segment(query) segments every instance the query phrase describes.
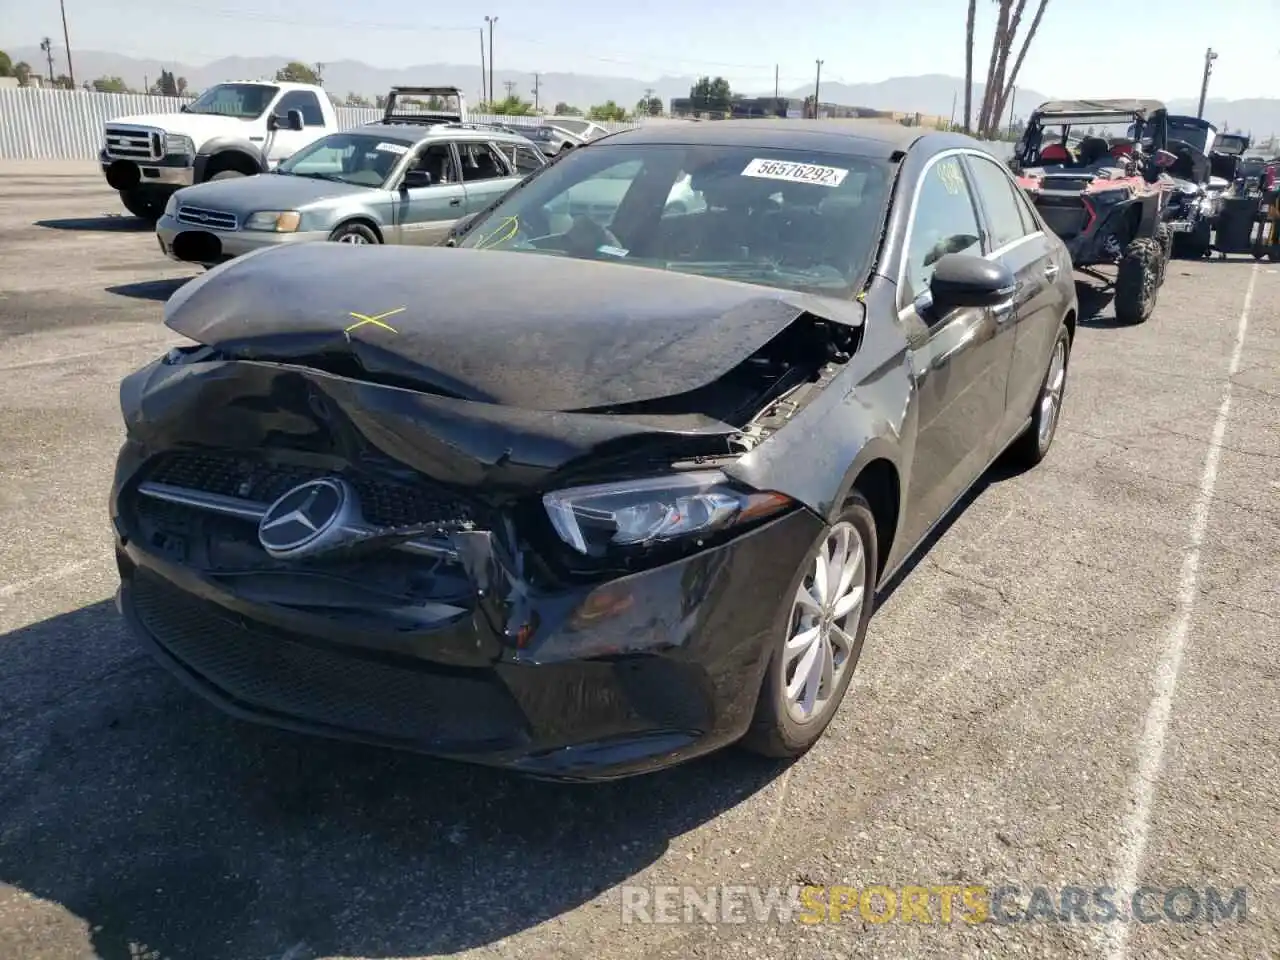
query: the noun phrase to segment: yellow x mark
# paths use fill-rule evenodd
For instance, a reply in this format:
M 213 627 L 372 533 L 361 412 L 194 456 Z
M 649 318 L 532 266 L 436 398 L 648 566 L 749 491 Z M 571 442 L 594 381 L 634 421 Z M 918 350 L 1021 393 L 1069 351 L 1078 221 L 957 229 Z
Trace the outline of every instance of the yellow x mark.
M 344 332 L 349 340 L 354 330 L 366 324 L 372 324 L 394 333 L 399 333 L 396 329 L 383 321 L 387 318 L 405 311 L 407 307 L 402 307 L 374 316 L 370 316 L 350 311 L 349 315 L 357 321 L 346 328 Z

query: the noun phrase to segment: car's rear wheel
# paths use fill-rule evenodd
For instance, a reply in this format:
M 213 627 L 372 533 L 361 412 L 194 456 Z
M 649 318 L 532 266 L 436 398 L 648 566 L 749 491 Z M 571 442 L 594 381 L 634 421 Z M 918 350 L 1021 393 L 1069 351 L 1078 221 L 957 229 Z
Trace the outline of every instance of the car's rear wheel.
M 1040 392 L 1035 400 L 1030 427 L 1009 447 L 1008 458 L 1016 466 L 1030 468 L 1040 463 L 1046 456 L 1055 436 L 1060 418 L 1067 377 L 1071 344 L 1070 334 L 1065 324 L 1060 326 Z
M 859 658 L 872 609 L 878 573 L 878 556 L 875 518 L 865 498 L 854 492 L 840 514 L 809 551 L 787 592 L 775 629 L 777 639 L 760 692 L 752 725 L 741 744 L 747 749 L 771 757 L 795 757 L 807 751 L 825 731 L 844 696 Z
M 244 172 L 234 169 L 224 169 L 214 174 L 208 178 L 208 182 L 242 178 L 246 176 Z
M 378 236 L 371 228 L 362 223 L 349 223 L 338 226 L 330 235 L 329 240 L 334 242 L 358 245 L 379 244 Z

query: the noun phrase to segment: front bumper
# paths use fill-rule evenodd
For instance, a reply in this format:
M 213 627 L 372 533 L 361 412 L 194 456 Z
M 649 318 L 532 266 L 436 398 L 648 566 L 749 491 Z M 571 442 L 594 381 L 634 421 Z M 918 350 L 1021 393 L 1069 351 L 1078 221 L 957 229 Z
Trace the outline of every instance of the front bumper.
M 185 155 L 171 155 L 154 162 L 109 157 L 104 151 L 100 155 L 100 166 L 108 185 L 119 191 L 150 188 L 177 189 L 195 183 L 193 158 Z
M 764 669 L 781 628 L 778 623 L 788 586 L 822 525 L 820 519 L 800 509 L 715 549 L 594 587 L 579 587 L 532 599 L 539 640 L 526 650 L 504 642 L 485 598 L 468 615 L 414 635 L 396 637 L 329 618 L 318 629 L 316 616 L 246 597 L 128 536 L 117 494 L 113 496 L 121 587 L 118 603 L 127 622 L 163 664 L 197 693 L 234 716 L 286 729 L 501 767 L 556 780 L 602 780 L 649 772 L 705 753 L 741 738 L 751 720 Z
M 162 252 L 171 259 L 181 262 L 199 263 L 207 266 L 222 262 L 260 249 L 293 243 L 323 241 L 329 237 L 324 231 L 307 231 L 290 233 L 238 230 L 233 231 L 205 230 L 179 221 L 166 213 L 157 224 L 156 235 Z

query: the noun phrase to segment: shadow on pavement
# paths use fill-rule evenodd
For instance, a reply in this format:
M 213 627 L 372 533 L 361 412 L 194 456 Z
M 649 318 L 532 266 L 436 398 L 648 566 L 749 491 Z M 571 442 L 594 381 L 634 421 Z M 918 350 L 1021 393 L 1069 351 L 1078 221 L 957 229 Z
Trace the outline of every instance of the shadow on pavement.
M 124 215 L 105 215 L 100 217 L 55 219 L 35 221 L 35 225 L 56 230 L 95 232 L 142 232 L 154 229 L 154 225 L 142 219 Z
M 1082 327 L 1118 327 L 1113 311 L 1109 316 L 1103 313 L 1110 307 L 1114 299 L 1114 289 L 1109 278 L 1093 277 L 1083 281 L 1078 274 L 1075 285 L 1079 304 L 1080 314 L 1078 325 Z
M 158 280 L 144 281 L 113 286 L 105 288 L 106 292 L 130 298 L 151 300 L 161 302 L 165 302 L 186 283 L 192 278 L 183 277 Z
M 449 954 L 496 941 L 583 905 L 656 861 L 675 837 L 744 801 L 778 775 L 783 767 L 732 751 L 649 777 L 598 786 L 560 786 L 408 755 L 297 736 L 233 721 L 190 695 L 133 645 L 110 603 L 104 602 L 6 634 L 0 670 L 0 765 L 0 809 L 5 809 L 0 881 L 64 908 L 82 921 L 42 924 L 38 945 L 52 955 L 79 954 L 86 927 L 96 955 L 108 960 L 147 956 L 215 960 L 287 955 L 297 960 L 322 956 L 402 957 Z M 8 922 L 0 932 L 0 955 L 20 955 L 38 941 L 5 942 L 25 935 Z M 612 923 L 618 900 L 611 897 L 600 918 Z

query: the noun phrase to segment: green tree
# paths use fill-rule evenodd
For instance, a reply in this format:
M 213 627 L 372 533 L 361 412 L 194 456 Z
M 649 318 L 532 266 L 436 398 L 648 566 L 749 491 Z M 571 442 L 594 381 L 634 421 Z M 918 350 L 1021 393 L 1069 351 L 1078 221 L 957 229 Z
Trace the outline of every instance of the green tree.
M 608 100 L 603 104 L 592 106 L 588 112 L 588 119 L 599 121 L 623 121 L 627 119 L 627 111 L 612 100 Z
M 554 116 L 582 116 L 582 111 L 578 108 L 574 107 L 563 101 L 556 103 L 554 110 Z
M 663 102 L 659 97 L 650 95 L 642 98 L 636 103 L 635 112 L 637 115 L 660 116 L 663 112 Z
M 20 86 L 25 87 L 29 85 L 32 71 L 30 65 L 23 60 L 13 66 L 13 76 L 16 77 Z
M 59 74 L 54 81 L 54 87 L 61 89 L 74 90 L 74 85 L 70 77 L 66 74 Z
M 160 76 L 154 84 L 149 92 L 153 95 L 169 97 L 179 97 L 179 91 L 177 79 L 171 71 L 162 69 Z
M 130 93 L 130 89 L 123 79 L 117 76 L 104 76 L 92 81 L 91 88 L 96 91 L 102 93 Z
M 532 104 L 513 94 L 500 101 L 486 105 L 484 112 L 495 115 L 520 116 L 527 116 L 533 113 Z
M 177 77 L 175 83 L 176 91 L 178 96 L 188 96 L 188 80 L 184 77 Z
M 733 95 L 729 83 L 725 78 L 718 76 L 713 79 L 703 75 L 690 89 L 690 98 L 696 112 L 703 112 L 728 114 L 731 109 Z
M 0 77 L 7 77 L 14 76 L 14 68 L 10 56 L 3 51 L 0 51 Z
M 294 61 L 279 69 L 274 77 L 277 82 L 292 82 L 319 85 L 320 79 L 315 69 L 305 63 Z

